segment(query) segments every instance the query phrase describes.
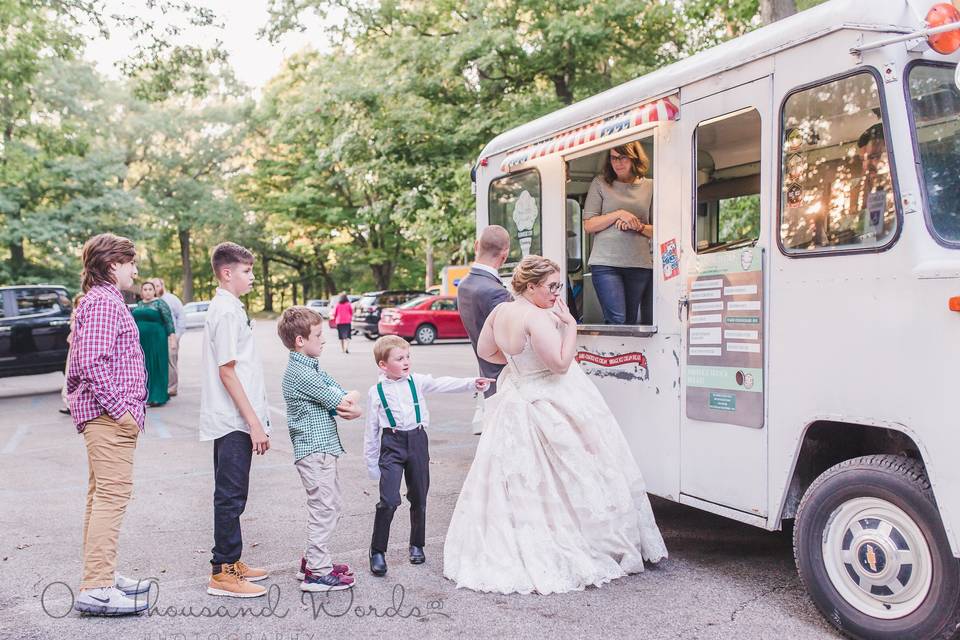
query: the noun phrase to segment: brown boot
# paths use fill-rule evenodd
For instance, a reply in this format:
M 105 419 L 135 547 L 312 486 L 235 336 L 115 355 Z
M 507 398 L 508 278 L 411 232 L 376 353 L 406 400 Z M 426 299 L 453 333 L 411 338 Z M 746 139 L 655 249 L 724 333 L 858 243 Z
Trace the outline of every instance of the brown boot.
M 238 560 L 235 565 L 240 575 L 249 582 L 257 582 L 266 579 L 270 575 L 265 569 L 250 567 L 243 562 Z
M 238 570 L 236 564 L 223 564 L 220 573 L 212 575 L 208 584 L 207 593 L 211 595 L 244 598 L 263 596 L 267 591 L 264 587 L 252 584 L 243 577 Z

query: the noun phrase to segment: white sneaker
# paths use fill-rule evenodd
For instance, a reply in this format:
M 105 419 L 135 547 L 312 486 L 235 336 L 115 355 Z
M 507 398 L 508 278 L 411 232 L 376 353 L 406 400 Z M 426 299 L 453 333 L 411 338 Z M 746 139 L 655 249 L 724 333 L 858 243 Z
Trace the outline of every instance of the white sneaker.
M 105 587 L 80 591 L 74 606 L 74 609 L 82 613 L 111 616 L 140 613 L 148 608 L 147 598 L 129 597 L 115 587 Z
M 136 580 L 125 577 L 115 572 L 115 587 L 128 596 L 134 596 L 148 593 L 150 589 L 151 580 Z

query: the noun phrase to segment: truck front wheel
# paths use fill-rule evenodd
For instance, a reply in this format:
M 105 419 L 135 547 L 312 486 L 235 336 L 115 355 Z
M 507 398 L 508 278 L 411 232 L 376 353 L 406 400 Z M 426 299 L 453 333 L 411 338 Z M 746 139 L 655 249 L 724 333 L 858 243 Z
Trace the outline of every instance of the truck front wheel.
M 817 607 L 830 623 L 847 636 L 863 640 L 946 639 L 954 637 L 960 623 L 960 561 L 952 555 L 928 479 L 921 463 L 901 455 L 873 455 L 848 460 L 827 470 L 814 481 L 802 498 L 794 528 L 794 551 L 798 572 Z

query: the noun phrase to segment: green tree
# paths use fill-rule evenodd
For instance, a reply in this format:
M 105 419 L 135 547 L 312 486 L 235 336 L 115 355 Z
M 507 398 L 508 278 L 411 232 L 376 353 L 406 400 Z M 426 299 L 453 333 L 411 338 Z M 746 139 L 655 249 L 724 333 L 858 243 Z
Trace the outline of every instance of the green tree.
M 203 239 L 206 235 L 220 233 L 220 238 L 240 241 L 254 236 L 237 203 L 228 190 L 228 180 L 243 167 L 243 145 L 246 134 L 245 124 L 252 106 L 251 102 L 211 93 L 202 102 L 191 98 L 174 98 L 160 104 L 140 104 L 138 110 L 132 112 L 126 124 L 130 169 L 125 186 L 141 199 L 152 222 L 149 235 L 159 250 L 174 249 L 179 256 L 179 268 L 183 297 L 188 301 L 194 298 L 194 245 L 198 235 Z

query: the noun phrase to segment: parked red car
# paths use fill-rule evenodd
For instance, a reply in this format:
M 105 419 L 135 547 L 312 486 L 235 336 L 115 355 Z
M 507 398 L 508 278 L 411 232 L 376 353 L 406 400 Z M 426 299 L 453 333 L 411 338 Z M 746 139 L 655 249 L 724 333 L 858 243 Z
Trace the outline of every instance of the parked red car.
M 457 299 L 453 296 L 424 295 L 396 307 L 383 310 L 378 326 L 379 334 L 384 335 L 398 335 L 409 340 L 415 340 L 420 344 L 432 344 L 436 339 L 464 338 L 468 337 L 457 307 Z

